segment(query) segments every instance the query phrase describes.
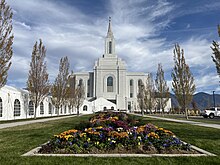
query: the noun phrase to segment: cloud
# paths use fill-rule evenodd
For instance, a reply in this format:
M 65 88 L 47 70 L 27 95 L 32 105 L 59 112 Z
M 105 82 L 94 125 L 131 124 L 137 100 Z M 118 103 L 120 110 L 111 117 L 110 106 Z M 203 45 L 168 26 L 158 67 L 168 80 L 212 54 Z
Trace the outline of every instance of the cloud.
M 181 5 L 164 0 L 151 1 L 139 0 L 117 1 L 119 0 L 104 1 L 106 8 L 102 8 L 103 12 L 96 12 L 103 13 L 95 17 L 87 13 L 83 10 L 83 6 L 71 5 L 65 1 L 41 0 L 31 0 L 19 2 L 20 1 L 7 0 L 14 12 L 14 25 L 13 32 L 15 36 L 13 45 L 14 51 L 14 55 L 12 59 L 13 64 L 9 74 L 8 85 L 16 84 L 20 87 L 24 87 L 27 79 L 33 44 L 41 38 L 47 49 L 47 61 L 50 80 L 52 83 L 58 72 L 59 61 L 61 57 L 68 56 L 71 68 L 74 72 L 87 71 L 92 71 L 95 62 L 104 52 L 104 40 L 107 32 L 108 16 L 112 16 L 112 25 L 113 31 L 116 41 L 116 52 L 120 58 L 126 61 L 128 71 L 134 71 L 151 72 L 155 74 L 158 63 L 162 63 L 168 81 L 172 81 L 170 75 L 173 65 L 173 48 L 176 41 L 169 41 L 166 36 L 162 36 L 163 30 L 169 28 L 175 18 L 187 14 L 188 9 L 177 12 L 180 9 Z M 180 41 L 180 45 L 185 51 L 186 60 L 196 77 L 196 82 L 198 85 L 198 91 L 207 89 L 217 85 L 215 83 L 208 83 L 208 77 L 203 77 L 214 71 L 214 67 L 211 58 L 210 42 L 207 38 L 207 35 L 191 35 L 190 37 Z M 215 10 L 214 6 L 209 5 L 192 12 L 198 12 L 206 10 Z M 185 29 L 193 32 L 192 28 L 188 24 Z M 215 80 L 216 80 L 215 74 L 210 74 Z M 93 10 L 93 6 L 91 6 L 91 11 Z M 99 5 L 97 2 L 94 6 Z

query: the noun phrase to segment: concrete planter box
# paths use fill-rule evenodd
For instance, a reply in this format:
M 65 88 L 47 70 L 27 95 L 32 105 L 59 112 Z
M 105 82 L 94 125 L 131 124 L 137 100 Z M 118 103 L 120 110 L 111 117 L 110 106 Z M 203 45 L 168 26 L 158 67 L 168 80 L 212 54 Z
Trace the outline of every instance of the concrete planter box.
M 22 155 L 23 156 L 66 156 L 83 157 L 177 157 L 188 156 L 192 157 L 205 156 L 216 156 L 216 155 L 199 148 L 195 146 L 191 145 L 191 148 L 196 151 L 200 153 L 198 154 L 41 154 L 37 152 L 42 148 L 40 147 L 35 148 L 28 152 Z

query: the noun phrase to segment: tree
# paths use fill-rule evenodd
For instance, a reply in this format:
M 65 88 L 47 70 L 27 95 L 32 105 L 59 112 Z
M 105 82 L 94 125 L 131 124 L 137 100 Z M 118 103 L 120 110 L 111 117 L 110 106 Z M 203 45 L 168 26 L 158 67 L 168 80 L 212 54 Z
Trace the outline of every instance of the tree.
M 178 102 L 182 109 L 185 113 L 186 119 L 188 119 L 187 109 L 192 100 L 193 95 L 195 91 L 194 77 L 193 76 L 190 71 L 190 69 L 188 65 L 186 64 L 185 60 L 184 53 L 183 49 L 180 49 L 180 45 L 176 44 L 173 53 L 174 51 L 174 64 L 175 64 L 171 75 L 173 80 L 172 83 L 173 88 L 172 89 L 176 96 Z
M 31 60 L 30 65 L 29 75 L 28 76 L 27 87 L 30 93 L 30 98 L 34 103 L 35 106 L 34 117 L 36 119 L 37 108 L 39 105 L 49 93 L 49 83 L 48 76 L 45 59 L 46 55 L 46 49 L 42 42 L 41 38 L 39 44 L 39 46 L 37 42 L 35 43 L 33 48 Z
M 69 109 L 72 110 L 75 105 L 75 99 L 76 101 L 75 96 L 75 92 L 76 88 L 74 87 L 76 87 L 75 82 L 75 76 L 73 76 L 73 71 L 72 71 L 68 78 L 68 85 L 67 89 L 68 87 L 66 99 L 67 100 Z
M 7 80 L 7 73 L 11 65 L 11 64 L 10 60 L 13 54 L 12 45 L 14 36 L 11 34 L 12 30 L 12 21 L 13 11 L 12 13 L 10 6 L 4 1 L 6 0 L 0 0 L 0 88 L 4 86 L 6 84 Z
M 220 77 L 220 50 L 219 43 L 217 41 L 213 41 L 211 48 L 213 52 L 213 55 L 215 56 L 211 56 L 213 60 L 214 64 L 215 62 L 217 72 Z M 220 36 L 220 27 L 218 24 L 218 28 L 219 38 Z
M 146 84 L 145 85 L 144 98 L 144 102 L 146 109 L 150 110 L 150 113 L 152 113 L 152 109 L 155 108 L 155 107 L 157 103 L 156 96 L 155 97 L 156 92 L 155 85 L 154 83 L 152 74 L 149 74 L 147 78 Z
M 139 85 L 138 83 L 138 90 L 137 99 L 139 106 L 140 107 L 142 116 L 144 115 L 144 111 L 145 107 L 144 101 L 145 87 L 145 86 L 141 80 Z
M 152 109 L 154 108 L 156 104 L 155 93 L 155 87 L 154 82 L 152 76 L 152 74 L 149 74 L 145 83 L 144 84 L 141 80 L 141 82 L 142 83 L 138 84 L 138 92 L 137 99 L 139 106 L 141 110 L 142 116 L 144 115 L 144 109 L 149 110 L 150 110 L 150 113 L 152 113 Z
M 54 104 L 57 111 L 58 111 L 57 113 L 59 116 L 59 110 L 61 106 L 65 101 L 67 97 L 68 93 L 68 85 L 69 67 L 68 57 L 64 57 L 60 59 L 59 72 L 51 89 L 52 99 L 53 104 Z
M 79 117 L 79 109 L 82 105 L 84 100 L 85 100 L 85 94 L 84 85 L 83 84 L 79 84 L 76 88 L 75 91 L 75 101 L 74 106 L 75 106 L 77 110 L 77 114 Z
M 158 64 L 158 68 L 155 81 L 156 90 L 157 94 L 157 98 L 159 98 L 159 108 L 162 109 L 162 113 L 164 114 L 164 108 L 166 107 L 167 103 L 167 102 L 169 99 L 170 94 L 169 93 L 169 87 L 168 87 L 164 77 L 164 72 L 162 68 L 162 64 Z

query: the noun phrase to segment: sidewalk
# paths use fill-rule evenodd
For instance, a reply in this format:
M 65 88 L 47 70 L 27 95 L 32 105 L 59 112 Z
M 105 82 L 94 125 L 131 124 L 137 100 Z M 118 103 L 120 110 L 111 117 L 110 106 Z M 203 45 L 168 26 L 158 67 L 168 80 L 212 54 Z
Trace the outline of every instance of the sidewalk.
M 63 119 L 77 116 L 75 115 L 71 115 L 71 116 L 55 117 L 51 118 L 39 119 L 34 120 L 34 119 L 32 120 L 17 122 L 8 123 L 0 124 L 0 129 L 2 129 L 12 127 L 24 125 L 29 124 L 44 122 L 55 120 Z
M 214 124 L 206 123 L 198 122 L 187 120 L 181 120 L 168 118 L 160 117 L 152 116 L 148 115 L 144 115 L 144 117 L 152 118 L 157 119 L 176 122 L 183 123 L 185 123 L 193 125 L 201 126 L 205 127 L 209 127 L 213 128 L 220 129 L 220 124 Z

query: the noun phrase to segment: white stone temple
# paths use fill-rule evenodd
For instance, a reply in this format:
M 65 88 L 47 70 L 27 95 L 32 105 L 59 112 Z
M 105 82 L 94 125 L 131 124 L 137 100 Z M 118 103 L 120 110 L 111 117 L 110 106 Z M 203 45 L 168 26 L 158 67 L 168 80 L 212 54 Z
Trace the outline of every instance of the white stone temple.
M 75 73 L 74 75 L 78 84 L 84 83 L 85 91 L 85 95 L 87 100 L 93 100 L 97 98 L 104 98 L 111 102 L 115 104 L 117 109 L 122 110 L 134 111 L 138 109 L 137 97 L 138 89 L 138 84 L 147 80 L 148 73 L 138 72 L 127 72 L 126 65 L 125 61 L 118 57 L 116 53 L 115 45 L 115 41 L 112 29 L 111 18 L 109 18 L 109 23 L 108 28 L 107 35 L 105 39 L 104 50 L 104 54 L 96 61 L 92 72 L 85 72 Z M 168 110 L 171 106 L 171 102 L 170 99 L 166 108 Z

